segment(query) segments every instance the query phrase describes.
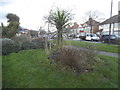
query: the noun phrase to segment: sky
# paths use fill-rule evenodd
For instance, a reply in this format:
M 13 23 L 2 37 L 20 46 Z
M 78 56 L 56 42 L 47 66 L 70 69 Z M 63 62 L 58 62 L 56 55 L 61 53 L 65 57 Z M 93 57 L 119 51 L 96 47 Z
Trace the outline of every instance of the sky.
M 47 29 L 47 25 L 45 26 L 45 23 L 44 16 L 46 16 L 48 15 L 50 10 L 53 9 L 55 9 L 57 7 L 68 10 L 72 10 L 72 14 L 74 14 L 74 18 L 73 18 L 72 22 L 77 22 L 78 24 L 83 23 L 83 21 L 82 17 L 84 17 L 86 12 L 89 10 L 95 11 L 96 10 L 100 12 L 101 12 L 101 17 L 108 19 L 110 16 L 110 8 L 111 0 L 0 0 L 0 22 L 3 22 L 5 26 L 6 24 L 7 26 L 7 21 L 6 17 L 7 13 L 13 13 L 20 17 L 20 26 L 24 27 L 25 28 L 36 30 L 39 30 L 40 27 L 44 27 L 46 29 Z M 118 12 L 118 4 L 119 0 L 113 0 L 113 14 L 111 15 L 116 15 Z

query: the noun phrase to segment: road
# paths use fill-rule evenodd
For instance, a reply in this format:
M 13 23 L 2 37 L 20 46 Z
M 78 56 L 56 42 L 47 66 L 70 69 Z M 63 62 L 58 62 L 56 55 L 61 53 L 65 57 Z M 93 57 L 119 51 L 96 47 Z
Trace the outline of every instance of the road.
M 74 41 L 79 41 L 92 43 L 102 43 L 99 41 L 88 41 L 82 40 L 79 38 L 72 38 L 70 39 L 65 39 L 63 40 Z
M 115 57 L 120 58 L 120 54 L 116 53 L 113 53 L 101 51 L 94 51 L 97 53 L 103 55 Z M 72 38 L 70 39 L 64 38 L 64 40 L 71 41 L 79 41 L 92 43 L 98 43 L 98 44 L 102 42 L 91 41 L 87 41 L 81 40 L 78 38 Z M 92 51 L 94 50 L 89 50 L 85 48 L 80 48 L 80 47 L 78 48 L 84 50 L 88 51 Z M 72 48 L 77 48 L 79 47 L 72 46 Z

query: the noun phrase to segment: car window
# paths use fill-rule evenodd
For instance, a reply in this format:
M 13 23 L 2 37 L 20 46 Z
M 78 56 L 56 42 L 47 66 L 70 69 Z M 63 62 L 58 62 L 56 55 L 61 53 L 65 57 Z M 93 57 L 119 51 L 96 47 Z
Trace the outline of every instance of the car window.
M 111 39 L 116 39 L 118 37 L 115 35 L 111 35 Z
M 98 37 L 96 36 L 98 35 L 94 34 L 91 36 Z
M 93 35 L 89 35 L 92 37 L 93 37 Z

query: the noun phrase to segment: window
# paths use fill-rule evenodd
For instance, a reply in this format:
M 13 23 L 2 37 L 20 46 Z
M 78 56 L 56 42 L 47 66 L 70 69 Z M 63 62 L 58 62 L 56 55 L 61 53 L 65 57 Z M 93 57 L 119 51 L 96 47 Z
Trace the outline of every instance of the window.
M 120 21 L 118 24 L 118 28 L 120 31 Z
M 108 29 L 109 28 L 109 24 L 105 24 L 104 27 L 104 29 Z
M 114 26 L 114 28 L 118 28 L 118 23 L 115 23 Z

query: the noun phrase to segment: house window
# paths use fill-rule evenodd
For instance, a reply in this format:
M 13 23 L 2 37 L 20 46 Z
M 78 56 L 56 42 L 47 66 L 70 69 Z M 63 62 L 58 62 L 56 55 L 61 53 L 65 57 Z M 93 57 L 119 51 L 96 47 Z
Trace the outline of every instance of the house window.
M 118 24 L 118 28 L 120 31 L 120 21 Z
M 109 29 L 109 24 L 105 24 L 104 27 L 104 29 Z
M 114 28 L 118 28 L 118 23 L 115 23 L 114 26 Z
M 120 23 L 114 23 L 114 30 L 120 30 Z

